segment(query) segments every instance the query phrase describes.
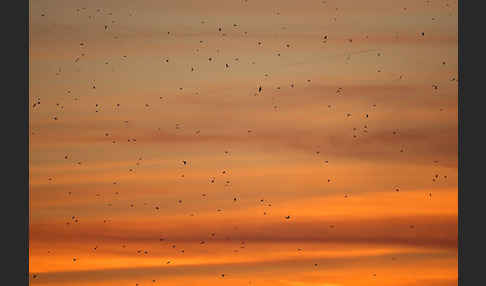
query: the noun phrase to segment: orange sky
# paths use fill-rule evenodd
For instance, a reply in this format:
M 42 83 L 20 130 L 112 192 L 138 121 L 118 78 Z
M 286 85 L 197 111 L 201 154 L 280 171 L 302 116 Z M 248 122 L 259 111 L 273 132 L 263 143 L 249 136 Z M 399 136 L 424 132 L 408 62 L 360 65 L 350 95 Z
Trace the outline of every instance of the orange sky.
M 339 286 L 378 285 L 418 286 L 423 285 L 442 286 L 457 285 L 457 1 L 347 1 L 232 0 L 228 1 L 129 1 L 125 0 L 81 1 L 30 1 L 30 272 L 32 285 L 200 285 Z

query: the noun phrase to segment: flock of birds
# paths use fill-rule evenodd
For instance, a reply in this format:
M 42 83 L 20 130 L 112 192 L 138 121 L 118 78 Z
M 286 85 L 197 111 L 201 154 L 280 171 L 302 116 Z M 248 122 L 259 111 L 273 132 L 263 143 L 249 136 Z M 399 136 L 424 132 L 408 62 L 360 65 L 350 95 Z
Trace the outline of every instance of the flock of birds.
M 362 123 L 361 131 L 357 128 L 353 128 L 352 135 L 354 139 L 367 134 L 370 130 L 367 121 L 373 115 L 373 111 L 377 108 L 377 104 L 371 104 L 370 111 L 359 115 L 348 113 L 343 114 L 344 119 L 356 116 L 360 116 Z M 102 9 L 98 9 L 91 11 L 86 8 L 79 8 L 74 11 L 75 15 L 85 17 L 89 20 L 93 20 L 102 15 L 115 17 L 114 13 Z M 218 175 L 209 177 L 208 184 L 215 184 L 221 180 L 223 187 L 232 187 L 230 170 L 226 169 L 222 169 Z M 87 56 L 89 52 L 90 43 L 85 41 L 80 41 L 78 45 L 79 51 L 79 55 L 73 59 L 72 63 L 74 66 L 83 61 L 83 58 Z M 113 19 L 107 23 L 100 25 L 100 29 L 107 32 L 107 36 L 118 40 L 121 36 L 116 33 L 116 28 L 117 20 Z M 98 135 L 108 140 L 112 144 L 120 144 L 124 139 L 128 143 L 137 144 L 137 138 L 116 138 L 113 133 L 108 131 Z M 282 90 L 284 86 L 269 87 L 261 84 L 257 84 L 252 89 L 252 96 L 263 96 L 267 89 Z M 54 125 L 63 119 L 61 115 L 65 108 L 62 103 L 56 102 L 55 107 L 59 114 L 55 114 L 51 116 Z M 72 155 L 67 153 L 62 159 L 72 162 L 73 165 L 81 166 L 84 161 L 78 158 L 74 159 Z M 134 166 L 126 169 L 128 173 L 134 174 L 143 162 L 143 158 L 139 157 Z M 184 170 L 191 168 L 191 162 L 187 159 L 181 158 L 178 168 Z M 41 97 L 31 99 L 31 106 L 34 112 L 41 107 Z M 434 184 L 442 180 L 447 180 L 447 175 L 433 174 L 431 179 Z M 228 37 L 228 31 L 219 25 L 213 28 L 222 37 Z M 68 226 L 80 223 L 80 217 L 74 215 L 65 223 Z M 73 96 L 73 90 L 66 90 L 66 96 L 76 102 L 82 99 L 78 96 Z M 105 111 L 105 107 L 97 103 L 93 107 L 94 113 L 100 113 Z M 323 35 L 319 40 L 320 44 L 326 44 L 333 39 L 328 35 Z M 261 199 L 257 202 L 268 208 L 272 207 L 272 203 L 266 199 Z M 150 250 L 142 249 L 137 249 L 135 254 L 144 255 L 148 255 Z M 231 63 L 221 63 L 221 69 L 231 69 L 234 65 Z M 340 87 L 335 90 L 336 96 L 341 96 L 345 93 L 344 88 Z M 435 83 L 431 85 L 431 92 L 439 91 L 439 84 Z M 390 188 L 390 191 L 398 192 L 402 191 L 399 184 Z M 272 99 L 272 107 L 273 111 L 279 111 L 279 105 Z M 97 88 L 97 83 L 93 80 L 89 87 L 95 92 Z M 122 103 L 115 103 L 110 107 L 114 110 L 121 108 Z M 291 89 L 297 89 L 299 84 L 292 82 L 287 87 Z M 173 59 L 166 57 L 162 57 L 161 62 L 166 63 L 172 62 Z M 213 63 L 218 61 L 217 57 L 207 57 L 207 61 Z M 417 33 L 417 38 L 422 38 L 426 37 L 425 32 L 421 31 Z M 327 159 L 321 159 L 322 165 L 329 165 L 332 163 Z M 62 76 L 63 70 L 60 66 L 56 72 L 56 76 Z M 400 136 L 400 131 L 397 129 L 390 132 L 394 136 Z M 183 128 L 181 123 L 176 123 L 174 127 L 178 131 Z M 197 66 L 191 66 L 189 71 L 196 72 L 199 70 Z M 231 156 L 232 152 L 229 150 L 221 150 L 225 155 Z M 148 109 L 152 107 L 149 103 L 141 103 L 143 107 Z M 47 11 L 40 14 L 42 18 L 50 17 Z M 285 221 L 293 218 L 290 214 L 281 218 Z M 195 136 L 199 136 L 203 130 L 199 129 L 194 131 Z M 248 129 L 244 131 L 249 135 L 253 134 L 254 129 Z M 154 205 L 150 208 L 160 211 L 161 207 L 158 205 Z M 288 49 L 292 47 L 292 43 L 286 43 L 283 47 Z M 334 178 L 324 178 L 330 185 L 334 180 Z M 259 41 L 254 44 L 259 47 L 264 45 L 263 41 Z M 173 33 L 167 30 L 167 36 L 178 37 Z M 232 27 L 234 29 L 241 29 L 240 25 L 235 23 Z M 406 148 L 403 147 L 396 151 L 401 153 L 406 152 Z M 169 238 L 157 238 L 161 242 L 167 242 Z M 72 263 L 78 263 L 78 257 L 72 257 Z M 374 50 L 377 57 L 382 56 L 382 52 Z M 236 203 L 240 200 L 238 197 L 234 195 L 233 202 Z M 241 241 L 240 249 L 245 248 L 245 241 Z M 133 208 L 137 207 L 133 202 L 126 207 Z M 110 65 L 113 61 L 105 60 L 104 65 Z M 131 120 L 123 120 L 120 124 L 128 124 Z M 120 60 L 125 61 L 129 59 L 125 54 Z M 215 237 L 217 233 L 211 232 L 209 236 L 211 238 Z M 278 50 L 276 56 L 281 57 L 283 52 Z M 320 150 L 316 150 L 314 155 L 321 156 Z M 183 200 L 179 199 L 174 203 L 179 204 L 183 204 Z M 200 240 L 200 246 L 204 245 L 207 240 Z M 39 278 L 39 274 L 32 274 L 33 279 Z M 131 12 L 127 16 L 132 18 L 136 12 Z M 177 248 L 175 244 L 169 243 L 170 248 Z M 396 80 L 402 80 L 404 76 L 402 73 Z M 103 219 L 103 223 L 109 223 L 111 219 Z M 222 272 L 219 277 L 223 278 L 228 275 Z M 201 193 L 202 198 L 207 198 L 207 193 Z M 344 198 L 349 198 L 349 193 L 343 193 Z M 233 62 L 238 63 L 241 59 L 236 57 Z M 164 264 L 170 264 L 175 261 L 167 260 Z M 97 251 L 99 245 L 95 245 L 92 250 Z M 426 195 L 430 199 L 433 197 L 431 192 Z M 457 81 L 456 77 L 451 77 L 450 81 Z M 52 181 L 56 178 L 48 177 L 47 181 Z M 185 249 L 179 249 L 179 253 L 185 253 Z M 332 224 L 328 228 L 333 229 L 337 226 Z M 206 25 L 206 21 L 202 20 L 200 25 Z M 242 31 L 241 35 L 248 35 L 248 32 Z M 249 0 L 242 0 L 243 4 L 247 4 Z M 347 40 L 350 44 L 354 42 L 351 38 Z M 37 132 L 32 131 L 30 135 L 35 136 Z M 112 185 L 118 185 L 119 181 L 114 181 Z M 112 207 L 113 203 L 108 203 L 106 207 Z M 309 78 L 306 83 L 309 84 L 313 81 Z M 200 49 L 197 47 L 194 50 L 196 54 Z M 73 192 L 69 191 L 66 195 L 71 196 Z M 200 40 L 198 44 L 203 44 L 205 40 Z M 178 90 L 183 91 L 185 87 L 179 87 Z M 413 229 L 416 227 L 412 224 L 409 229 Z M 96 197 L 103 196 L 97 192 Z M 118 195 L 121 193 L 117 191 L 113 194 Z M 217 209 L 216 212 L 222 212 L 222 209 Z M 163 101 L 164 97 L 161 96 L 158 98 Z M 267 211 L 263 211 L 263 215 L 267 215 Z M 446 65 L 446 60 L 440 64 Z M 179 176 L 184 179 L 184 173 Z M 125 248 L 127 247 L 124 243 L 121 247 Z M 297 251 L 304 251 L 301 247 Z M 317 262 L 312 265 L 318 267 Z M 328 108 L 332 108 L 332 105 L 327 105 Z M 326 1 L 321 1 L 324 6 Z M 238 248 L 233 251 L 238 253 Z M 449 8 L 449 2 L 445 3 Z M 378 73 L 383 72 L 379 68 Z M 147 202 L 143 205 L 148 207 Z M 191 212 L 190 216 L 196 215 Z M 263 76 L 267 77 L 270 75 L 266 74 Z M 277 16 L 281 13 L 277 11 Z M 432 22 L 436 19 L 432 17 Z M 376 272 L 371 275 L 376 276 Z M 406 11 L 407 7 L 402 9 Z M 215 51 L 219 53 L 220 49 Z M 253 60 L 251 63 L 256 64 Z M 336 17 L 332 20 L 336 21 Z M 158 131 L 162 130 L 158 127 Z M 156 282 L 155 278 L 152 282 Z

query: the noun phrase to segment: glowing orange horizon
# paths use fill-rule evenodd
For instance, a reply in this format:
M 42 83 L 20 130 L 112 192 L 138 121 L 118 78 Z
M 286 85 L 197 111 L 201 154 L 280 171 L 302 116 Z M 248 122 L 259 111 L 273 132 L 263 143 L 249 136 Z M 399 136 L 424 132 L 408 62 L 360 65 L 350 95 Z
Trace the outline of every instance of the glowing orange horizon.
M 457 285 L 457 127 L 457 2 L 389 1 L 219 1 L 86 1 L 82 3 L 51 0 L 42 2 L 30 1 L 30 229 L 29 268 L 31 285 L 140 285 L 358 286 L 363 285 L 440 286 Z

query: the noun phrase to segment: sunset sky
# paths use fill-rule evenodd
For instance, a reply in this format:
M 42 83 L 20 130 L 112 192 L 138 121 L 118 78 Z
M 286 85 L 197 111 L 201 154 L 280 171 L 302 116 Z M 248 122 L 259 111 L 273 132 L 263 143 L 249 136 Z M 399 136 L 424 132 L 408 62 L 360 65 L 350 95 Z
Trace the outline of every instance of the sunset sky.
M 457 1 L 264 0 L 153 1 L 103 0 L 30 0 L 30 229 L 29 268 L 31 285 L 118 286 L 175 285 L 336 286 L 388 285 L 401 286 L 457 286 L 457 216 L 458 46 Z

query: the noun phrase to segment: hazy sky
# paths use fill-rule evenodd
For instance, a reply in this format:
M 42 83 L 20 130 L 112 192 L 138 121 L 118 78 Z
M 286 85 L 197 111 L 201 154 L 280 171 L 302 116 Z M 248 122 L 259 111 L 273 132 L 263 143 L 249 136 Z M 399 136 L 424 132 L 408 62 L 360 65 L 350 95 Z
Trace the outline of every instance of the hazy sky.
M 171 285 L 355 286 L 359 285 L 438 286 L 457 285 L 457 66 L 458 38 L 456 1 L 350 1 L 231 0 L 227 1 L 92 1 L 30 0 L 30 272 L 32 285 Z

